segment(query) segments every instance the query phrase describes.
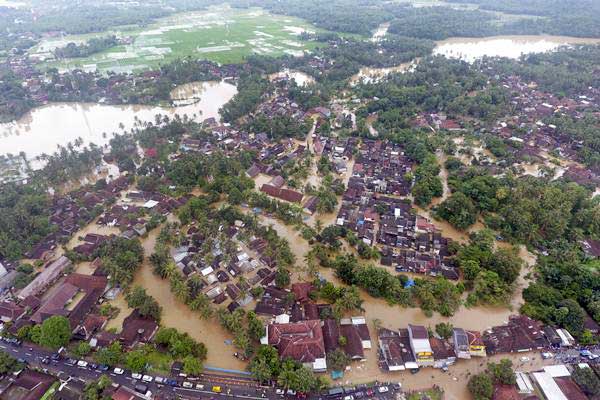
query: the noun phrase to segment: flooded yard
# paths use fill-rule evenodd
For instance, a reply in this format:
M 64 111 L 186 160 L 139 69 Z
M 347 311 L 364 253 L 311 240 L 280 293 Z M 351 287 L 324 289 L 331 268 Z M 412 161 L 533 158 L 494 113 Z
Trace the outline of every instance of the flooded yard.
M 164 280 L 153 274 L 148 258 L 153 252 L 160 229 L 158 228 L 149 233 L 148 237 L 142 240 L 145 256 L 144 262 L 134 277 L 133 286 L 139 285 L 146 289 L 147 293 L 156 299 L 163 309 L 161 324 L 163 326 L 176 328 L 180 331 L 188 333 L 191 337 L 207 346 L 208 354 L 204 365 L 229 369 L 244 370 L 247 365 L 232 355 L 237 350 L 228 342 L 234 338 L 224 330 L 215 318 L 208 320 L 202 320 L 197 313 L 190 310 L 188 306 L 178 301 L 172 293 L 168 279 Z M 109 328 L 121 329 L 122 321 L 131 311 L 126 302 L 122 294 L 110 303 L 122 310 L 116 319 L 110 321 Z

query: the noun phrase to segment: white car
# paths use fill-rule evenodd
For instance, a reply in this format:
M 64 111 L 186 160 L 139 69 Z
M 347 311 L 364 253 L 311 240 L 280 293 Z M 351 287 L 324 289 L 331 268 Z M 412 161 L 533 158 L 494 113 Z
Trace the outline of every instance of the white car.
M 389 388 L 386 386 L 381 386 L 378 388 L 378 392 L 381 393 L 385 393 L 389 391 Z
M 143 381 L 149 383 L 151 383 L 153 381 L 153 377 L 148 375 L 143 375 L 142 380 Z
M 520 360 L 521 362 L 525 362 L 530 361 L 530 358 L 525 356 L 521 357 Z
M 119 367 L 115 368 L 114 368 L 113 372 L 118 375 L 123 375 L 124 371 L 122 368 L 117 368 Z
M 166 382 L 166 378 L 165 378 L 158 376 L 154 378 L 155 382 L 158 384 L 162 384 Z
M 77 366 L 80 368 L 86 368 L 88 366 L 88 362 L 87 362 L 83 360 L 79 360 L 77 363 Z
M 348 395 L 344 397 L 344 400 L 354 400 L 354 396 L 352 395 Z
M 204 389 L 204 385 L 202 384 L 196 384 L 195 389 L 199 390 L 203 390 Z
M 285 393 L 286 392 L 282 389 L 278 388 L 277 390 L 276 388 L 276 394 L 279 395 L 283 396 Z
M 186 381 L 184 382 L 183 383 L 183 387 L 186 388 L 190 388 L 190 389 L 194 387 L 194 385 L 190 382 Z
M 142 378 L 142 375 L 138 373 L 132 373 L 131 376 L 133 379 L 137 379 L 138 380 Z

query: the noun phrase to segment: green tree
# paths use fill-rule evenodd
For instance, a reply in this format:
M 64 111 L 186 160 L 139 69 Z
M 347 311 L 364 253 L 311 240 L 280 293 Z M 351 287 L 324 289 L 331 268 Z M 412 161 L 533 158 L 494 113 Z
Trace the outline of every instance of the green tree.
M 143 350 L 139 349 L 135 350 L 126 353 L 125 358 L 125 364 L 127 368 L 134 372 L 140 372 L 144 371 L 148 362 L 148 358 L 146 354 Z
M 453 325 L 450 323 L 444 323 L 442 322 L 435 325 L 435 330 L 438 335 L 442 338 L 445 339 L 449 339 L 453 334 Z
M 488 363 L 487 368 L 488 373 L 493 377 L 494 381 L 501 384 L 510 385 L 516 385 L 516 378 L 515 374 L 513 370 L 513 365 L 511 360 L 507 359 L 503 359 L 498 363 Z
M 71 337 L 71 328 L 69 320 L 62 316 L 52 316 L 44 321 L 41 326 L 40 338 L 39 339 L 39 344 L 45 347 L 55 350 L 68 344 Z
M 95 355 L 95 358 L 98 363 L 110 366 L 116 366 L 122 362 L 123 354 L 122 350 L 121 345 L 117 340 L 111 344 L 98 350 Z
M 493 383 L 491 377 L 485 373 L 482 373 L 471 376 L 468 383 L 468 388 L 471 394 L 475 400 L 491 400 L 493 393 Z
M 478 214 L 477 210 L 471 199 L 461 192 L 454 193 L 439 206 L 436 212 L 439 217 L 448 221 L 452 225 L 461 230 L 465 230 L 476 222 Z
M 328 367 L 335 371 L 344 371 L 346 367 L 350 363 L 351 359 L 342 349 L 339 348 L 327 353 L 327 363 Z
M 77 345 L 77 346 L 74 352 L 81 358 L 86 356 L 90 353 L 91 349 L 91 346 L 86 342 L 82 342 Z
M 19 369 L 19 364 L 16 359 L 15 359 L 8 354 L 2 351 L 1 353 L 0 351 L 0 375 L 4 375 L 17 370 Z
M 585 394 L 591 397 L 600 394 L 600 379 L 596 375 L 590 367 L 584 368 L 576 367 L 573 371 L 572 376 L 575 381 L 581 388 Z
M 203 368 L 202 362 L 197 358 L 192 356 L 188 356 L 183 359 L 183 372 L 188 375 L 195 376 L 197 376 L 202 372 Z

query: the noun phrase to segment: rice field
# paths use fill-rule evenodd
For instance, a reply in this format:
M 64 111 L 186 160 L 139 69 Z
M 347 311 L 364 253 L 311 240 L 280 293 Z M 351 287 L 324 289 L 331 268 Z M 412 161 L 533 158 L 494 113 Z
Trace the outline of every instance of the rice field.
M 220 63 L 238 63 L 251 54 L 278 56 L 286 54 L 298 56 L 314 48 L 318 43 L 301 41 L 299 35 L 304 31 L 315 32 L 316 28 L 304 21 L 293 17 L 273 15 L 261 9 L 233 9 L 226 6 L 219 6 L 206 11 L 178 14 L 162 19 L 142 29 L 129 27 L 104 33 L 48 38 L 43 41 L 31 51 L 31 55 L 43 61 L 40 65 L 44 67 L 56 67 L 60 70 L 79 68 L 89 71 L 95 70 L 121 72 L 129 72 L 152 68 L 176 58 L 190 56 L 200 59 L 206 59 Z M 113 34 L 126 40 L 128 44 L 117 46 L 85 58 L 62 60 L 54 60 L 52 52 L 55 48 L 64 46 L 70 42 L 82 43 L 91 38 L 103 36 Z

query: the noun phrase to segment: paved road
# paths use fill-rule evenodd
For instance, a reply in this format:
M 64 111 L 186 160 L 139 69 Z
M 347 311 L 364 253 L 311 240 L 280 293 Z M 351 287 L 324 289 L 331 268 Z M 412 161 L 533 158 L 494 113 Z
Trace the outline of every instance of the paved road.
M 130 372 L 126 371 L 120 375 L 111 370 L 104 372 L 87 367 L 83 368 L 68 363 L 68 359 L 51 360 L 49 364 L 42 363 L 43 359 L 51 356 L 53 352 L 28 344 L 20 346 L 0 341 L 0 350 L 10 354 L 13 358 L 25 360 L 30 366 L 42 369 L 64 381 L 70 378 L 86 381 L 96 380 L 103 374 L 108 375 L 113 382 L 132 388 L 139 383 L 144 383 L 157 399 L 216 399 L 229 398 L 259 400 L 266 398 L 271 399 L 297 399 L 296 395 L 279 395 L 274 388 L 260 386 L 254 379 L 213 374 L 203 374 L 197 379 L 177 379 L 177 386 L 162 385 L 155 382 L 148 383 L 133 379 Z M 377 387 L 373 388 L 374 394 L 369 398 L 377 400 L 391 400 L 397 398 L 391 385 L 388 393 L 378 393 Z M 316 394 L 311 394 L 307 399 L 313 400 L 332 398 L 342 399 L 344 395 L 332 397 Z M 221 393 L 212 392 L 213 385 L 221 387 Z M 190 388 L 182 387 L 184 382 L 188 382 L 194 386 Z M 356 389 L 356 391 L 365 393 L 365 389 Z

